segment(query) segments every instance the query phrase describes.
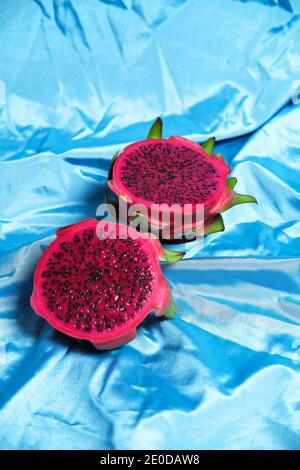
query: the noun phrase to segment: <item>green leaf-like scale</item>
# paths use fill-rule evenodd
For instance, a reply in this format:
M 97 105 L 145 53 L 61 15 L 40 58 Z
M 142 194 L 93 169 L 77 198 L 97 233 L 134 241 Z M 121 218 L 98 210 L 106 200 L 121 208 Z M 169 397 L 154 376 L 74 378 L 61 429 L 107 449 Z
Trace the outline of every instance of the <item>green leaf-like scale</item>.
M 210 138 L 205 141 L 205 142 L 201 144 L 201 146 L 205 151 L 208 154 L 212 154 L 215 145 L 216 139 L 215 137 L 210 137 Z
M 248 195 L 242 195 L 237 193 L 233 191 L 235 197 L 234 199 L 226 209 L 226 210 L 236 205 L 242 204 L 245 203 L 256 203 L 257 205 L 257 201 L 255 197 Z
M 166 262 L 171 263 L 175 263 L 181 260 L 185 254 L 185 252 L 178 252 L 171 250 L 164 249 L 164 253 L 163 258 Z
M 169 319 L 173 318 L 176 312 L 176 306 L 172 295 L 170 292 L 170 304 L 169 306 L 163 313 L 164 316 Z
M 229 179 L 228 177 L 227 184 L 228 188 L 232 189 L 233 190 L 236 185 L 237 181 L 237 178 L 235 177 L 230 177 Z
M 160 117 L 158 117 L 154 123 L 152 125 L 148 133 L 147 138 L 148 139 L 158 139 L 162 138 L 162 129 L 163 125 L 162 121 Z
M 204 236 L 206 236 L 215 233 L 224 231 L 225 228 L 222 216 L 219 213 L 214 219 L 212 223 L 206 228 L 204 232 Z

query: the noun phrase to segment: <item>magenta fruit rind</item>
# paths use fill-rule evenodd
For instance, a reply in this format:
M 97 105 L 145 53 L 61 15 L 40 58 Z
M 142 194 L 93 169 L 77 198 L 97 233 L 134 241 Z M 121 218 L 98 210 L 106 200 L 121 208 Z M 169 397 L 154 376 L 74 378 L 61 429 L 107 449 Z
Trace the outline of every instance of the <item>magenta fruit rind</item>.
M 158 260 L 158 256 L 164 256 L 160 242 L 155 238 L 141 239 L 140 234 L 130 227 L 110 222 L 99 222 L 94 219 L 88 219 L 62 228 L 57 231 L 57 237 L 46 250 L 40 259 L 35 272 L 33 293 L 31 297 L 31 304 L 36 313 L 42 317 L 52 326 L 59 331 L 77 339 L 90 341 L 97 349 L 110 349 L 118 347 L 130 341 L 135 337 L 137 327 L 153 310 L 158 317 L 166 312 L 168 318 L 176 313 L 168 284 L 162 273 Z M 146 272 L 144 276 L 147 288 L 145 301 L 137 311 L 130 310 L 130 316 L 126 321 L 107 329 L 103 327 L 101 332 L 91 327 L 87 332 L 83 327 L 83 322 L 78 330 L 72 322 L 79 318 L 82 322 L 99 320 L 87 320 L 91 315 L 88 305 L 84 303 L 78 306 L 75 302 L 71 301 L 72 297 L 65 284 L 71 286 L 74 292 L 72 281 L 75 286 L 89 276 L 88 281 L 93 280 L 89 289 L 91 297 L 84 297 L 89 303 L 95 307 L 94 302 L 98 288 L 102 287 L 105 279 L 104 270 L 100 269 L 102 277 L 98 283 L 91 273 L 95 272 L 99 273 L 99 266 L 102 266 L 108 250 L 113 250 L 108 239 L 101 255 L 101 239 L 109 232 L 117 232 L 119 236 L 124 236 L 124 240 L 133 240 L 135 257 L 138 250 L 145 259 L 141 261 L 136 258 L 137 262 L 143 263 L 137 272 L 141 278 L 141 273 Z M 114 284 L 114 279 L 122 279 L 120 273 L 111 271 L 107 286 L 117 286 L 117 280 Z M 123 280 L 138 279 L 131 271 L 136 267 L 131 263 L 124 275 Z M 80 261 L 82 255 L 82 273 L 74 269 Z M 123 246 L 124 241 L 116 240 L 114 250 Z M 120 296 L 125 295 L 127 289 L 121 285 Z M 102 316 L 107 317 L 108 308 L 105 312 L 100 312 Z M 77 309 L 72 317 L 72 309 L 75 304 Z M 91 255 L 97 249 L 98 258 Z M 122 257 L 126 259 L 126 252 L 119 259 L 119 265 Z M 57 291 L 53 293 L 52 281 Z M 108 292 L 103 290 L 104 299 Z M 143 281 L 135 281 L 139 286 Z M 87 249 L 83 256 L 82 249 Z M 122 308 L 115 304 L 116 309 Z M 67 292 L 64 298 L 62 292 Z M 136 293 L 143 292 L 142 286 L 140 291 Z M 65 312 L 60 313 L 59 308 Z M 55 310 L 55 316 L 51 310 Z M 107 321 L 112 322 L 109 317 Z M 84 240 L 88 240 L 84 245 Z
M 201 145 L 182 137 L 173 136 L 168 139 L 162 139 L 162 120 L 158 117 L 151 127 L 146 140 L 140 141 L 126 146 L 121 153 L 116 154 L 110 168 L 108 186 L 118 198 L 122 198 L 130 204 L 142 204 L 150 211 L 150 206 L 154 201 L 148 198 L 146 192 L 142 197 L 142 186 L 140 172 L 134 175 L 132 168 L 137 167 L 139 162 L 141 168 L 143 164 L 148 165 L 147 157 L 142 157 L 146 149 L 155 149 L 156 154 L 161 154 L 160 159 L 165 158 L 164 148 L 172 146 L 172 151 L 169 155 L 164 168 L 164 161 L 161 168 L 166 172 L 170 167 L 170 159 L 176 159 L 176 152 L 189 151 L 194 152 L 195 158 L 199 157 L 198 165 L 205 165 L 210 168 L 211 174 L 203 177 L 198 170 L 198 179 L 191 180 L 190 184 L 191 190 L 191 195 L 200 190 L 201 184 L 209 188 L 214 175 L 216 180 L 213 186 L 214 190 L 206 191 L 208 196 L 198 200 L 204 207 L 204 236 L 224 230 L 224 225 L 221 213 L 236 205 L 244 203 L 257 203 L 256 199 L 252 196 L 238 194 L 233 190 L 237 181 L 234 177 L 227 178 L 231 170 L 223 158 L 221 154 L 213 154 L 216 137 L 211 137 Z M 172 179 L 165 186 L 169 192 L 174 188 L 174 199 L 171 204 L 178 202 L 176 198 L 180 197 L 180 189 L 178 184 L 173 184 Z M 157 229 L 162 228 L 160 221 L 148 215 L 148 219 L 144 222 Z M 153 178 L 151 188 L 153 194 L 158 192 L 160 188 L 155 188 L 155 173 L 153 169 Z M 187 229 L 198 229 L 193 225 L 183 227 Z M 182 176 L 184 169 L 178 168 L 178 173 Z M 187 177 L 189 178 L 190 168 L 186 168 Z M 141 222 L 143 222 L 143 217 L 140 213 Z M 145 172 L 147 177 L 149 172 Z M 162 202 L 170 203 L 166 200 Z M 193 201 L 185 201 L 188 203 Z M 147 190 L 149 191 L 149 184 Z

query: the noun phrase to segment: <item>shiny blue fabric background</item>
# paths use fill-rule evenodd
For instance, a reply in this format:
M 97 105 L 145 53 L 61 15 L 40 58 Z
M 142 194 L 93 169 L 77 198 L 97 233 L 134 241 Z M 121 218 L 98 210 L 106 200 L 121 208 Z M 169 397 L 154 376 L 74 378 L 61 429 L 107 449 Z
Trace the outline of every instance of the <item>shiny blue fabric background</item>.
M 300 106 L 291 103 L 294 81 L 300 80 L 300 0 L 94 0 L 0 0 L 0 257 L 0 448 L 5 449 L 300 449 L 300 290 L 299 270 Z M 157 114 L 164 118 L 164 135 L 177 134 L 200 141 L 213 134 L 221 141 L 218 146 L 238 178 L 237 191 L 255 195 L 260 205 L 237 206 L 224 214 L 226 232 L 206 238 L 204 248 L 174 267 L 165 268 L 179 311 L 174 321 L 146 320 L 133 343 L 112 352 L 98 352 L 90 346 L 62 336 L 34 314 L 29 304 L 34 266 L 58 227 L 95 215 L 97 205 L 103 201 L 108 165 L 113 153 L 125 144 L 143 138 Z

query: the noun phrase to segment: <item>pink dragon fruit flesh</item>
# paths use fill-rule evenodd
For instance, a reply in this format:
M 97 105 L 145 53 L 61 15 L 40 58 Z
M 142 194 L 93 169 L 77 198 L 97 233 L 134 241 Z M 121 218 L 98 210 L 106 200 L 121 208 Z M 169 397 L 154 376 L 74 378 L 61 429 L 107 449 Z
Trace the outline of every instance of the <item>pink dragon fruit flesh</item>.
M 125 199 L 129 205 L 136 204 L 142 204 L 148 209 L 147 222 L 152 226 L 160 227 L 160 219 L 151 217 L 150 208 L 152 204 L 166 204 L 170 206 L 177 203 L 182 207 L 186 204 L 191 204 L 193 213 L 197 204 L 201 204 L 204 209 L 204 235 L 224 230 L 224 226 L 221 213 L 235 205 L 250 202 L 256 202 L 255 197 L 237 194 L 234 190 L 237 181 L 235 177 L 227 178 L 231 170 L 221 155 L 213 153 L 215 138 L 211 138 L 201 145 L 181 137 L 162 138 L 162 120 L 158 118 L 150 129 L 147 139 L 126 146 L 121 153 L 114 156 L 109 172 L 109 187 L 117 197 Z M 189 228 L 196 229 L 193 221 Z
M 166 280 L 162 273 L 158 258 L 174 261 L 180 259 L 173 253 L 169 254 L 163 250 L 159 241 L 153 238 L 143 238 L 132 228 L 110 222 L 99 222 L 93 219 L 89 219 L 57 230 L 57 237 L 46 250 L 40 259 L 35 272 L 33 293 L 31 299 L 31 304 L 36 313 L 46 319 L 48 323 L 61 332 L 78 339 L 90 341 L 97 349 L 109 349 L 116 348 L 132 340 L 136 334 L 136 327 L 154 310 L 158 316 L 163 314 L 170 319 L 175 313 L 175 306 Z M 113 239 L 105 234 L 118 230 L 118 238 Z

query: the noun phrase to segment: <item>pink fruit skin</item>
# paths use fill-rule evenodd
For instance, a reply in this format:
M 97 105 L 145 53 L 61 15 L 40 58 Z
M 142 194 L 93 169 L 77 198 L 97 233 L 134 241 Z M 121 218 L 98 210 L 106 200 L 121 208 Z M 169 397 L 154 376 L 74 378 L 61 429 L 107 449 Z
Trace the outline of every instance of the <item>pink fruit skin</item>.
M 54 249 L 57 246 L 70 234 L 75 234 L 87 229 L 93 229 L 102 232 L 106 226 L 109 231 L 117 229 L 124 234 L 128 229 L 128 235 L 132 237 L 139 237 L 139 234 L 132 228 L 108 222 L 99 222 L 94 219 L 89 219 L 61 228 L 56 233 L 57 237 L 43 254 L 40 259 L 37 266 L 34 277 L 34 287 L 31 299 L 31 305 L 35 312 L 42 317 L 53 327 L 61 332 L 78 339 L 90 341 L 97 349 L 106 350 L 120 347 L 135 338 L 137 326 L 154 310 L 159 317 L 168 308 L 171 298 L 169 287 L 166 280 L 162 274 L 158 260 L 158 256 L 162 255 L 162 248 L 158 240 L 150 238 L 142 241 L 144 248 L 146 247 L 154 267 L 155 275 L 153 291 L 149 300 L 133 319 L 123 326 L 115 328 L 109 331 L 93 332 L 76 331 L 73 327 L 64 324 L 59 320 L 52 316 L 42 299 L 40 284 L 41 284 L 41 273 L 49 256 L 49 251 Z
M 136 143 L 128 145 L 118 157 L 115 162 L 113 168 L 113 179 L 108 182 L 110 189 L 119 197 L 125 198 L 129 204 L 133 204 L 137 203 L 144 204 L 149 210 L 151 203 L 135 196 L 123 183 L 121 179 L 122 166 L 128 155 L 137 149 L 142 145 L 153 144 L 158 143 L 164 145 L 173 143 L 175 148 L 178 144 L 189 148 L 197 152 L 200 158 L 203 157 L 211 161 L 221 177 L 221 184 L 218 190 L 210 197 L 204 201 L 204 224 L 212 219 L 215 215 L 220 213 L 228 207 L 234 199 L 234 195 L 227 185 L 227 176 L 231 170 L 230 168 L 221 156 L 209 155 L 198 144 L 181 137 L 174 136 L 167 139 L 155 139 L 140 141 Z M 152 219 L 149 215 L 148 220 L 151 225 L 160 226 L 160 222 L 156 219 Z M 192 223 L 191 227 L 195 227 Z M 186 226 L 184 228 L 190 228 Z

